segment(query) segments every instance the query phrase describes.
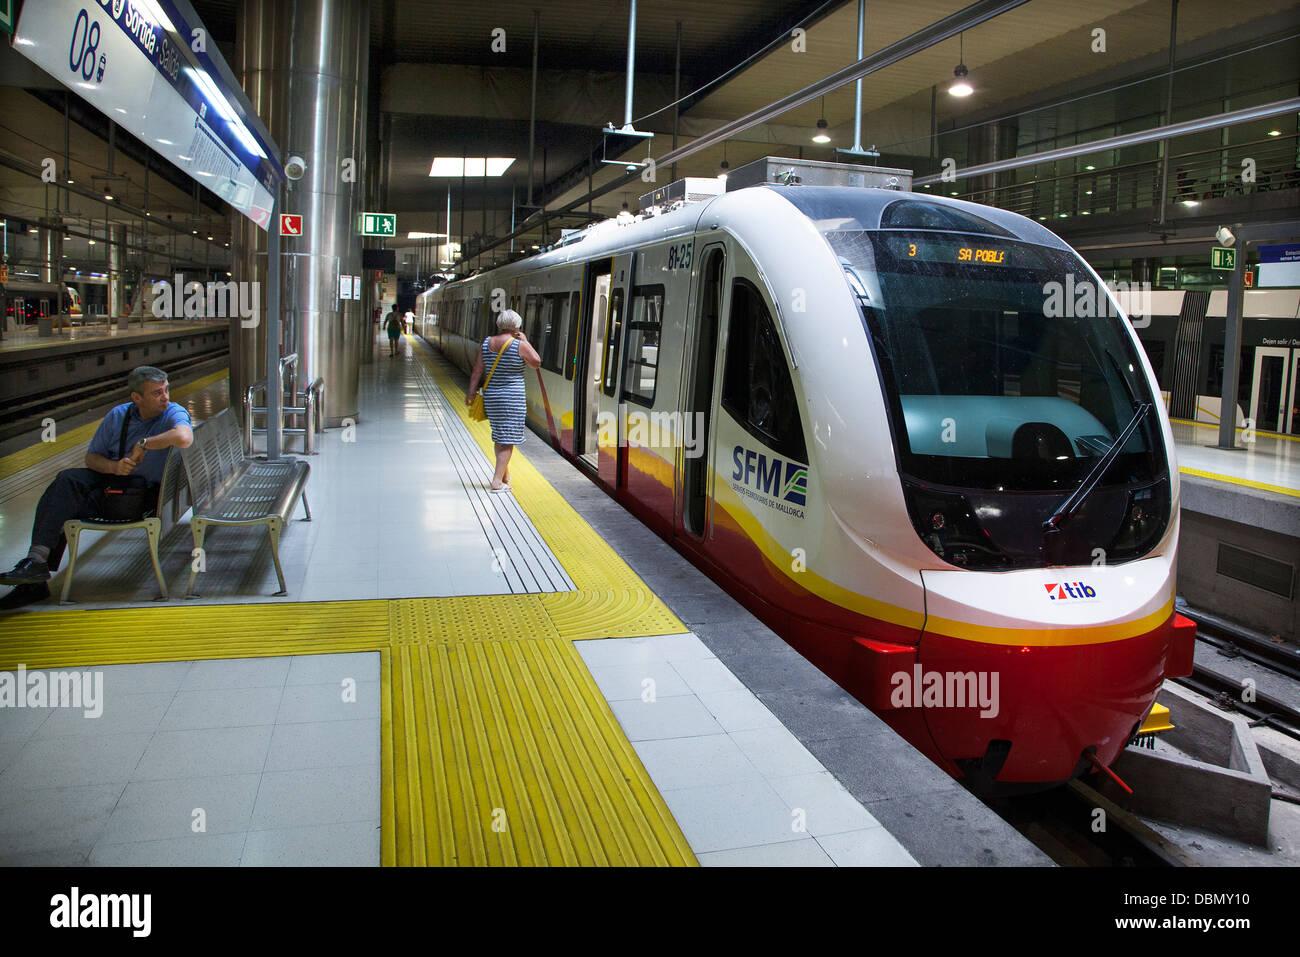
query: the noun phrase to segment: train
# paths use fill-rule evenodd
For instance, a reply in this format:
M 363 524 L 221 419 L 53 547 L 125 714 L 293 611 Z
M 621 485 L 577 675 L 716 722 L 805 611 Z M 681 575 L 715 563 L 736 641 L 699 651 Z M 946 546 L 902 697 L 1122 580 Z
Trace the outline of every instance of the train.
M 40 319 L 65 315 L 75 320 L 81 318 L 83 311 L 80 293 L 68 283 L 47 283 L 32 279 L 16 278 L 0 285 L 0 299 L 3 303 L 3 317 L 0 321 L 5 329 L 12 330 L 24 325 L 36 323 Z
M 995 208 L 888 187 L 790 184 L 788 178 L 667 204 L 590 226 L 540 254 L 428 290 L 417 302 L 416 330 L 466 373 L 503 307 L 517 310 L 543 364 L 526 372 L 529 427 L 736 598 L 798 651 L 953 777 L 1002 793 L 1041 788 L 1107 769 L 1141 726 L 1164 678 L 1191 674 L 1194 625 L 1174 612 L 1180 493 L 1173 438 L 1156 377 L 1132 326 L 1097 275 L 1064 241 L 1035 221 Z M 1048 315 L 1049 289 L 1090 287 L 1107 308 Z

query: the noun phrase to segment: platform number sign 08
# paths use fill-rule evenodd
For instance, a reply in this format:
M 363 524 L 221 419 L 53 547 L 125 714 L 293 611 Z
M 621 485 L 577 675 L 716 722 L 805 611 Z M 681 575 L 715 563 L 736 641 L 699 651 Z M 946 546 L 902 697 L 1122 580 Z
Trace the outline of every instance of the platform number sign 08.
M 84 81 L 90 81 L 94 76 L 97 82 L 102 82 L 106 63 L 105 55 L 97 53 L 101 36 L 101 28 L 99 22 L 91 18 L 84 8 L 79 11 L 74 23 L 69 50 L 69 66 L 73 73 L 80 75 Z

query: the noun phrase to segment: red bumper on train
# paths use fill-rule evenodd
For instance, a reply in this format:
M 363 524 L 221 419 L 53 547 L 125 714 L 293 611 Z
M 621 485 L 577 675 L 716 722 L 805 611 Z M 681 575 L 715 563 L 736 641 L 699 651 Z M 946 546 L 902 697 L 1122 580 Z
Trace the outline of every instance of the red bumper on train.
M 1128 639 L 1091 643 L 1083 641 L 1066 645 L 999 645 L 926 632 L 918 649 L 895 648 L 899 654 L 888 654 L 889 646 L 859 641 L 874 677 L 871 707 L 910 738 L 951 773 L 960 774 L 963 763 L 996 755 L 1002 766 L 995 776 L 998 784 L 1045 783 L 1069 780 L 1089 747 L 1107 766 L 1113 761 L 1151 705 L 1164 678 L 1191 674 L 1196 624 L 1174 613 L 1160 627 Z

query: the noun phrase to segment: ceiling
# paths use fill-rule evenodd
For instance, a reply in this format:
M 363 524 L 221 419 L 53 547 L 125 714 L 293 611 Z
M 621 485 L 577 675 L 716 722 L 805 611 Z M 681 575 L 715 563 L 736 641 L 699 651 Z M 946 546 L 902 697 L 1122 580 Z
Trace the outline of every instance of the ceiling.
M 534 204 L 553 209 L 623 175 L 623 165 L 600 164 L 601 156 L 625 160 L 664 155 L 672 145 L 674 89 L 683 94 L 679 145 L 823 78 L 856 59 L 857 3 L 841 0 L 739 0 L 710 4 L 672 0 L 638 2 L 634 116 L 637 128 L 656 133 L 652 142 L 612 136 L 607 144 L 600 129 L 608 120 L 622 126 L 628 19 L 627 2 L 488 0 L 473 2 L 370 0 L 371 102 L 383 110 L 385 145 L 381 201 L 399 216 L 400 231 L 446 232 L 449 197 L 453 238 L 503 237 L 528 214 L 528 123 L 535 10 L 540 75 L 533 175 Z M 1163 69 L 1169 37 L 1170 0 L 1033 0 L 1023 6 L 870 75 L 863 82 L 863 146 L 878 145 L 886 161 L 923 168 L 932 161 L 932 124 L 941 133 Z M 677 176 L 715 176 L 725 155 L 732 168 L 765 155 L 801 155 L 828 160 L 853 141 L 853 83 L 679 162 Z M 169 181 L 158 162 L 151 173 L 147 200 L 152 222 L 173 222 L 149 228 L 150 243 L 198 242 L 189 261 L 220 258 L 230 235 L 229 212 L 202 190 L 196 216 L 193 190 L 177 175 Z M 1300 5 L 1284 0 L 1226 4 L 1220 0 L 1179 0 L 1179 54 L 1295 27 L 1300 32 Z M 64 119 L 57 91 L 37 97 L 13 86 L 0 88 L 0 154 L 33 166 L 46 156 L 63 156 Z M 113 204 L 94 194 L 62 200 L 89 233 L 105 219 L 139 224 L 145 207 L 143 147 L 119 131 Z M 871 53 L 965 7 L 965 0 L 866 0 L 865 50 Z M 89 177 L 108 171 L 107 124 L 74 118 L 70 132 L 71 166 L 79 185 L 106 185 Z M 28 173 L 0 166 L 0 204 L 8 217 L 36 216 L 60 200 Z M 513 156 L 517 160 L 500 180 L 430 179 L 429 164 L 435 156 Z M 191 0 L 231 62 L 240 0 Z M 593 216 L 609 216 L 651 187 L 636 180 L 593 201 Z M 944 93 L 958 59 L 967 65 L 977 93 L 963 101 Z M 809 137 L 824 114 L 833 143 L 814 147 Z M 587 218 L 577 214 L 547 226 L 546 238 Z M 793 50 L 789 33 L 796 24 L 807 30 L 802 53 Z M 525 245 L 543 241 L 541 229 L 517 240 Z M 1235 62 L 1232 82 L 1253 82 Z M 1105 30 L 1105 52 L 1095 50 L 1097 29 Z M 673 76 L 680 36 L 681 77 Z

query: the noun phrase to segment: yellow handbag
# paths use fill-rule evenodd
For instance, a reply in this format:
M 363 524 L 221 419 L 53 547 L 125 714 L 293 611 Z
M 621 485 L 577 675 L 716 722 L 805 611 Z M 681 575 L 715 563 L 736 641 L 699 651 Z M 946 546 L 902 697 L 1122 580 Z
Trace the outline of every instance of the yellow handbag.
M 468 414 L 472 420 L 481 422 L 487 420 L 487 416 L 482 393 L 487 387 L 498 364 L 505 351 L 509 348 L 510 342 L 509 339 L 498 354 L 481 388 L 471 401 Z

